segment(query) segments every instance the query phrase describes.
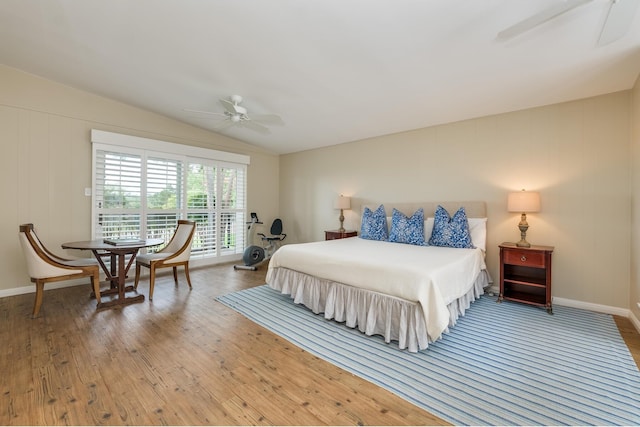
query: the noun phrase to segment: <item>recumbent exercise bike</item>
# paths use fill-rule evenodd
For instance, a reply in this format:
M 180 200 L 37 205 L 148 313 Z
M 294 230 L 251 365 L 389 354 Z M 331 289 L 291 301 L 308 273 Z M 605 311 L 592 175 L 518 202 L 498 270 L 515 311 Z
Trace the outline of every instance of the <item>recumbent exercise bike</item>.
M 273 222 L 270 229 L 270 237 L 262 233 L 256 233 L 261 239 L 263 246 L 251 245 L 247 246 L 243 254 L 243 259 L 244 265 L 234 265 L 234 269 L 249 270 L 256 271 L 258 264 L 270 259 L 273 254 L 279 248 L 281 243 L 287 236 L 283 231 L 283 226 L 280 218 L 276 218 Z M 257 212 L 251 212 L 251 221 L 247 223 L 247 244 L 253 243 L 253 234 L 255 225 L 264 224 L 258 220 Z

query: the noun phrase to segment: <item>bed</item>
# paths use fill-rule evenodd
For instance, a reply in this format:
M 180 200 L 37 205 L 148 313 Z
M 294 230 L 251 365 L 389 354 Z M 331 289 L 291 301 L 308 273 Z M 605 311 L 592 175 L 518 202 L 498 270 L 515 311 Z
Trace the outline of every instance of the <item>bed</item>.
M 450 329 L 475 299 L 479 298 L 490 283 L 485 263 L 486 219 L 486 207 L 484 202 L 455 202 L 433 203 L 413 204 L 379 204 L 362 206 L 362 221 L 368 225 L 373 211 L 380 221 L 380 205 L 386 216 L 382 232 L 387 232 L 387 239 L 372 238 L 368 228 L 360 227 L 365 233 L 358 237 L 318 242 L 285 245 L 276 251 L 269 263 L 266 280 L 270 287 L 291 296 L 295 303 L 304 305 L 315 313 L 357 329 L 368 335 L 382 335 L 387 343 L 397 341 L 399 348 L 414 352 L 425 349 Z M 440 232 L 443 211 L 454 214 L 456 221 L 466 224 L 469 241 L 474 241 L 472 247 L 448 247 L 427 245 L 434 227 Z M 422 225 L 424 242 L 407 242 L 390 233 L 397 231 L 403 217 L 405 221 Z M 464 219 L 458 217 L 462 210 Z

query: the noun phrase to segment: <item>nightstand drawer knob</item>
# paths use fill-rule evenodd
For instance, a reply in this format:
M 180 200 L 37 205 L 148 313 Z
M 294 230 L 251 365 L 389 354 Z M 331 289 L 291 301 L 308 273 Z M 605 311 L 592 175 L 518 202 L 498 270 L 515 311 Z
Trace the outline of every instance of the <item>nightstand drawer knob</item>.
M 522 263 L 523 262 L 526 262 L 527 260 L 526 256 L 523 255 L 521 258 Z

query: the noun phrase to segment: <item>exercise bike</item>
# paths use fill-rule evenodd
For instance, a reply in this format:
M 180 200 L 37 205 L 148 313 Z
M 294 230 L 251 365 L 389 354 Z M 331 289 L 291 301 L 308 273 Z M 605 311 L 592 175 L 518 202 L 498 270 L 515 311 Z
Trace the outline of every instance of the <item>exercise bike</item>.
M 273 254 L 280 247 L 280 243 L 286 238 L 286 234 L 282 233 L 283 228 L 281 219 L 278 218 L 273 221 L 270 231 L 270 237 L 262 233 L 257 233 L 261 238 L 264 246 L 250 245 L 253 241 L 253 232 L 256 225 L 261 224 L 256 213 L 252 211 L 251 216 L 251 221 L 247 223 L 247 246 L 243 254 L 243 259 L 244 265 L 234 265 L 234 270 L 249 270 L 256 271 L 258 264 L 270 259 Z

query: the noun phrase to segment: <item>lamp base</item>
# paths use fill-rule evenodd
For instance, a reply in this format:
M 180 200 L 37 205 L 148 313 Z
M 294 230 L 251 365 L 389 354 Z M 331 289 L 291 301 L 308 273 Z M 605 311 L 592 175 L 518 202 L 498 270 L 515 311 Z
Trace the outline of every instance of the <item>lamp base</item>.
M 529 227 L 526 217 L 526 213 L 522 213 L 521 216 L 521 220 L 519 224 L 518 223 L 518 227 L 521 233 L 521 237 L 520 241 L 516 243 L 516 246 L 519 247 L 529 248 L 531 246 L 529 242 L 526 241 L 526 233 Z
M 344 221 L 345 218 L 343 213 L 343 209 L 340 209 L 340 218 L 339 216 L 340 223 L 340 227 L 338 230 L 339 232 L 344 233 L 345 231 L 345 229 L 343 225 Z

